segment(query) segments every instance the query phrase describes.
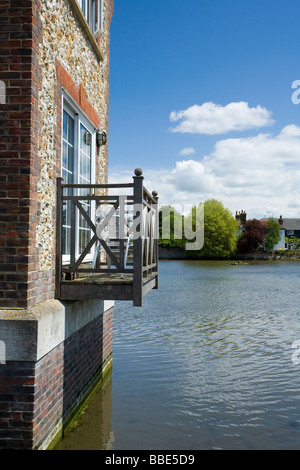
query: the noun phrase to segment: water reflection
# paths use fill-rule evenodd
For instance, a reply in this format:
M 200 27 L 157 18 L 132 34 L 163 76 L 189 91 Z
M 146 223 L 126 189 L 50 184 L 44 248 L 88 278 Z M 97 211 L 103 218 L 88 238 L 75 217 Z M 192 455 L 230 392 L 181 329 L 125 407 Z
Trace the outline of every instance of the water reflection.
M 114 435 L 111 422 L 112 402 L 112 371 L 106 377 L 101 385 L 92 397 L 84 414 L 80 417 L 76 427 L 69 433 L 66 436 L 56 449 L 57 450 L 113 450 Z
M 126 303 L 118 303 L 115 308 L 114 325 L 114 360 L 109 409 L 111 413 L 103 429 L 104 408 L 100 397 L 95 405 L 101 408 L 97 420 L 88 417 L 85 429 L 78 430 L 80 440 L 71 439 L 70 448 L 90 445 L 90 440 L 102 450 L 111 445 L 115 449 L 278 449 L 298 449 L 300 440 L 300 418 L 299 367 L 292 362 L 293 342 L 300 340 L 299 263 L 253 263 L 249 265 L 234 266 L 226 262 L 172 262 L 160 263 L 160 289 L 149 294 L 142 309 L 135 309 Z M 114 440 L 110 438 L 113 429 Z M 93 436 L 98 433 L 96 441 Z

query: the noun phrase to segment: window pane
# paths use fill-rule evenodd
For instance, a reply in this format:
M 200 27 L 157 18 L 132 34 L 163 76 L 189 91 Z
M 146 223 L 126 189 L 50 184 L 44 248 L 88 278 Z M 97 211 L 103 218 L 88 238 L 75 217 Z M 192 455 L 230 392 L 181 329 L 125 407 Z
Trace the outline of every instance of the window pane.
M 63 121 L 63 138 L 64 140 L 68 140 L 68 122 L 67 115 L 68 117 L 67 113 L 64 112 Z
M 74 121 L 69 115 L 68 124 L 68 140 L 70 144 L 74 145 Z
M 91 0 L 91 18 L 90 27 L 93 33 L 95 33 L 96 29 L 96 0 Z
M 62 166 L 63 172 L 68 166 L 68 145 L 66 141 L 64 139 L 62 145 L 63 146 L 62 151 Z
M 62 176 L 65 184 L 70 184 L 74 183 L 74 121 L 70 115 L 64 110 L 63 117 L 63 131 L 62 154 Z M 71 222 L 70 205 L 70 201 L 63 203 L 62 224 L 62 252 L 65 256 L 70 254 L 70 242 Z M 64 195 L 72 195 L 72 189 L 66 189 Z
M 92 136 L 90 132 L 80 123 L 80 139 L 79 162 L 78 166 L 79 170 L 79 184 L 91 184 L 91 158 L 92 140 Z M 79 252 L 81 253 L 84 249 L 88 243 L 91 237 L 91 230 L 85 218 L 80 213 L 79 218 Z M 90 202 L 86 201 L 82 201 L 82 206 L 90 218 L 91 214 L 91 206 Z M 90 194 L 90 189 L 80 189 L 80 195 L 86 195 Z
M 91 150 L 92 136 L 82 124 L 80 126 L 80 152 L 79 171 L 79 175 L 80 183 L 82 184 L 86 183 L 87 184 L 91 184 Z
M 79 3 L 83 13 L 86 19 L 88 19 L 88 4 L 89 0 L 79 0 Z
M 102 4 L 102 0 L 78 0 L 80 6 L 84 16 L 86 19 L 92 32 L 95 33 L 99 30 L 101 29 Z
M 62 171 L 62 176 L 64 179 L 68 179 L 68 182 L 73 183 L 74 173 L 74 120 L 64 110 L 63 117 L 63 148 Z M 72 175 L 70 178 L 69 174 Z

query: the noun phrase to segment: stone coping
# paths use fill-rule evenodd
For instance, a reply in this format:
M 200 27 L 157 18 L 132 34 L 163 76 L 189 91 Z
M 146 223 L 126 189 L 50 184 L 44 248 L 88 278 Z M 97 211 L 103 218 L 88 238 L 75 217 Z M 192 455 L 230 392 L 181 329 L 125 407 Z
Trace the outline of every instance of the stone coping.
M 37 361 L 73 334 L 93 320 L 113 307 L 114 303 L 111 301 L 93 300 L 69 302 L 62 302 L 53 299 L 39 304 L 28 309 L 0 309 L 0 359 L 1 363 L 9 361 Z

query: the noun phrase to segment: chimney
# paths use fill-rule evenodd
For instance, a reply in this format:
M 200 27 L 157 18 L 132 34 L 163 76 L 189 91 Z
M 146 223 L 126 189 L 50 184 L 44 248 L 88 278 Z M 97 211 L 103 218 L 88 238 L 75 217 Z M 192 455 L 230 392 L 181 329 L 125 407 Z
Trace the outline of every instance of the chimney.
M 279 225 L 281 225 L 282 227 L 283 223 L 283 218 L 281 214 L 279 220 Z
M 247 218 L 247 214 L 242 209 L 242 211 L 238 213 L 236 210 L 236 220 L 238 220 L 242 223 L 245 223 Z

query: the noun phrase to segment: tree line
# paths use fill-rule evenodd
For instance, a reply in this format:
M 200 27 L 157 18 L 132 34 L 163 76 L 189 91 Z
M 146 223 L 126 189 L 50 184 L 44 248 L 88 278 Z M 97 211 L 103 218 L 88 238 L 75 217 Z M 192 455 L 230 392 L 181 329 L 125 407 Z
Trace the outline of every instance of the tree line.
M 197 220 L 197 206 L 193 207 L 188 215 L 182 215 L 171 206 L 164 206 L 160 209 L 159 226 L 159 245 L 168 248 L 176 248 L 185 249 L 188 240 L 184 231 L 184 226 L 191 226 L 195 233 L 197 224 L 202 223 L 204 232 L 204 242 L 203 247 L 199 250 L 191 252 L 187 252 L 187 256 L 203 258 L 227 258 L 239 254 L 251 253 L 261 248 L 271 252 L 274 247 L 280 240 L 280 229 L 278 221 L 273 218 L 268 219 L 267 224 L 264 224 L 260 221 L 256 219 L 248 220 L 242 223 L 234 217 L 230 211 L 219 201 L 215 199 L 208 199 L 204 204 L 204 220 Z M 164 236 L 163 223 L 163 213 L 165 209 L 170 215 L 170 229 L 168 238 Z

